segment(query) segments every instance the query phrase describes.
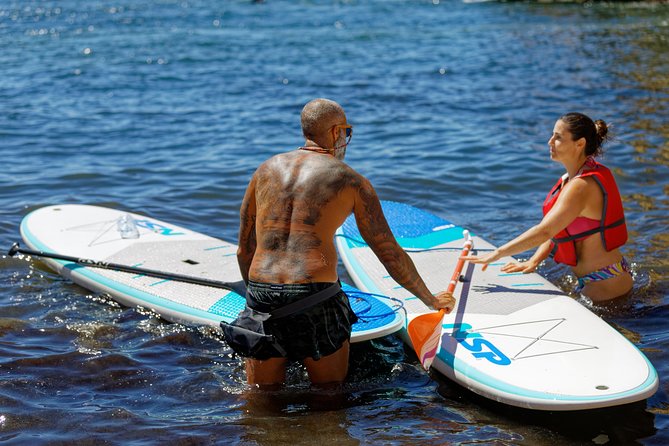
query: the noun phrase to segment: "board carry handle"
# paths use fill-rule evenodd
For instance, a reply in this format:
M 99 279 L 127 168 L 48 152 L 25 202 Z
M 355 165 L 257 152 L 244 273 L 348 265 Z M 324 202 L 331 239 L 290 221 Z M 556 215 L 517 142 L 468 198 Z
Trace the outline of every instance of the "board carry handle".
M 130 273 L 142 274 L 147 276 L 182 282 L 198 285 L 224 289 L 236 292 L 242 296 L 246 295 L 246 287 L 244 281 L 232 282 L 228 282 L 211 280 L 190 276 L 132 266 L 77 257 L 35 250 L 20 248 L 19 243 L 14 243 L 8 251 L 9 257 L 14 257 L 17 253 L 46 258 L 61 260 L 75 263 L 84 266 Z
M 447 288 L 447 292 L 454 293 L 458 281 L 463 282 L 465 281 L 461 274 L 464 266 L 465 261 L 459 258 L 454 271 L 452 275 L 451 279 Z M 463 232 L 463 236 L 465 240 L 464 246 L 463 246 L 460 257 L 467 256 L 473 247 L 473 240 L 468 230 L 464 229 Z

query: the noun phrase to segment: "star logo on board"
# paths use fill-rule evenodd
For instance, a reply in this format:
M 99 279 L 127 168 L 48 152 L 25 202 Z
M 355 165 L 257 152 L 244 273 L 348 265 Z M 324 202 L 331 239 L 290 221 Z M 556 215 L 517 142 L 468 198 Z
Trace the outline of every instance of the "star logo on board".
M 567 319 L 561 318 L 522 322 L 484 327 L 474 329 L 471 325 L 466 323 L 444 324 L 444 330 L 451 330 L 443 336 L 442 347 L 445 347 L 449 339 L 454 339 L 476 357 L 483 358 L 500 365 L 508 365 L 512 361 L 558 354 L 563 354 L 587 350 L 598 349 L 598 346 L 577 342 L 567 341 L 556 338 L 554 331 Z
M 95 246 L 104 243 L 112 242 L 119 239 L 119 235 L 117 230 L 117 219 L 112 220 L 105 220 L 81 225 L 73 226 L 63 229 L 65 231 L 90 233 L 95 236 L 93 237 L 88 246 Z
M 94 235 L 88 246 L 94 246 L 106 243 L 114 242 L 119 240 L 120 236 L 117 219 L 113 220 L 105 220 L 71 227 L 63 229 L 63 231 L 88 232 Z M 168 226 L 156 222 L 146 218 L 140 219 L 133 219 L 134 226 L 138 229 L 140 234 L 152 232 L 164 236 L 176 236 L 185 235 L 185 233 Z

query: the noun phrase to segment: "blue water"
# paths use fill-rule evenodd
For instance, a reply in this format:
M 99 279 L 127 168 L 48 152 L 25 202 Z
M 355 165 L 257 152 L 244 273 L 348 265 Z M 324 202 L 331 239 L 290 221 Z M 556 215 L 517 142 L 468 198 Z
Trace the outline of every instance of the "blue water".
M 120 0 L 2 1 L 0 12 L 0 248 L 19 240 L 18 223 L 32 209 L 54 203 L 87 203 L 137 211 L 228 240 L 236 240 L 239 204 L 254 167 L 271 155 L 300 146 L 299 111 L 313 97 L 330 97 L 343 105 L 355 130 L 346 161 L 372 181 L 382 199 L 411 203 L 470 228 L 492 242 L 501 244 L 539 220 L 541 200 L 562 169 L 550 161 L 546 144 L 557 116 L 574 109 L 613 123 L 616 136 L 603 161 L 614 169 L 622 190 L 631 237 L 624 253 L 632 260 L 637 281 L 631 303 L 614 311 L 595 310 L 650 357 L 660 376 L 660 390 L 649 400 L 629 406 L 585 413 L 535 413 L 497 405 L 477 397 L 437 375 L 427 376 L 411 353 L 393 336 L 354 347 L 346 392 L 331 394 L 309 391 L 302 368 L 292 367 L 287 389 L 268 395 L 246 389 L 242 363 L 214 331 L 165 323 L 150 313 L 122 307 L 58 277 L 36 259 L 0 258 L 0 442 L 11 444 L 312 444 L 316 442 L 344 444 L 668 444 L 669 308 L 668 251 L 669 201 L 669 5 L 609 4 L 462 3 L 458 1 L 286 1 Z M 574 281 L 566 269 L 547 262 L 540 272 L 568 292 Z

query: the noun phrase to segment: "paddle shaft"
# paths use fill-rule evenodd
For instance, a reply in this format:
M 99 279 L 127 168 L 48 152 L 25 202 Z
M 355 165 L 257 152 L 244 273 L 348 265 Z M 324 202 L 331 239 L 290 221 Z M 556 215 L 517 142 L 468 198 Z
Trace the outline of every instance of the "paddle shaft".
M 18 243 L 14 243 L 8 252 L 8 256 L 12 257 L 17 253 L 72 262 L 84 266 L 130 273 L 134 273 L 159 278 L 194 284 L 199 285 L 225 289 L 238 292 L 242 284 L 204 279 L 195 277 L 137 267 L 109 262 L 100 261 L 46 252 L 20 248 Z
M 473 245 L 473 240 L 469 239 L 465 242 L 463 249 L 462 249 L 460 258 L 459 258 L 447 289 L 448 292 L 453 293 L 463 269 L 465 261 L 461 257 L 467 256 Z

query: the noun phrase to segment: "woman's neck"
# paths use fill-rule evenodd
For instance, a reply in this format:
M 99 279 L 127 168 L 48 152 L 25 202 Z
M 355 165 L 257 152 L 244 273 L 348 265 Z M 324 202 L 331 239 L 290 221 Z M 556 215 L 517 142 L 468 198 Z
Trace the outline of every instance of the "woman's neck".
M 587 160 L 587 157 L 583 156 L 584 157 L 579 157 L 572 162 L 566 163 L 562 163 L 566 169 L 570 179 L 575 177 L 579 175 L 581 171 Z

